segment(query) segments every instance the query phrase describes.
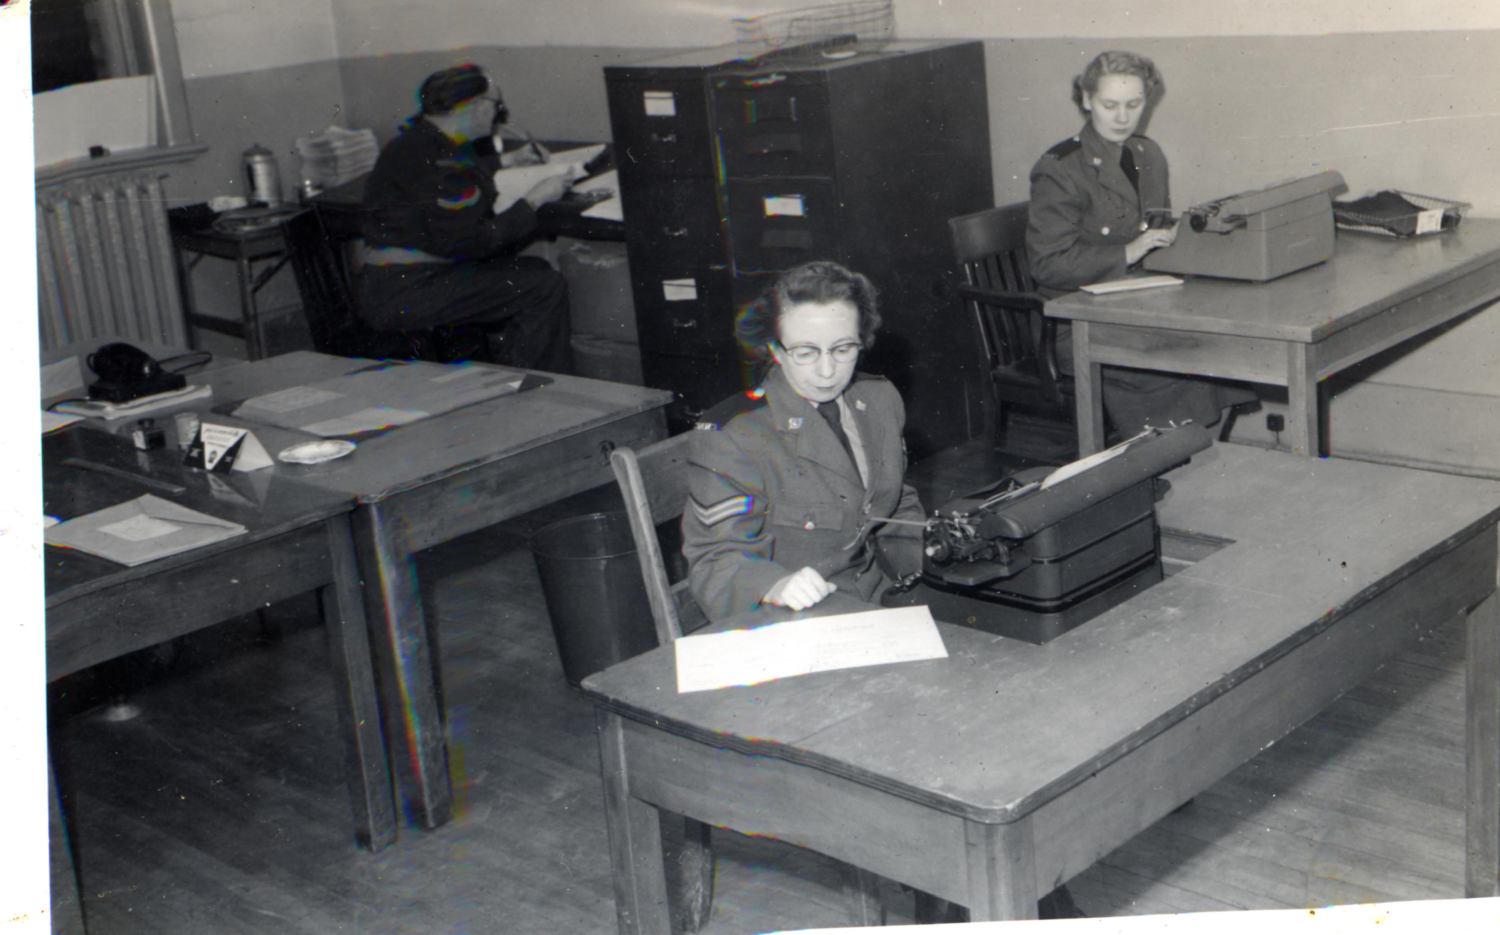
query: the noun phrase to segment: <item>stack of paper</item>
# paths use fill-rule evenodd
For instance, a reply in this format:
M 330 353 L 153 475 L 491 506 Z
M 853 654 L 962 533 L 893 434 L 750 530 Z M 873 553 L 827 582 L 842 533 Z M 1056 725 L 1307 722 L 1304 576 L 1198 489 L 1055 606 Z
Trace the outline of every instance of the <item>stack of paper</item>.
M 47 527 L 43 538 L 48 545 L 74 549 L 129 566 L 133 566 L 198 548 L 246 533 L 245 526 L 208 515 L 148 494 L 133 500 Z
M 336 126 L 332 126 L 311 136 L 296 138 L 296 149 L 302 161 L 302 178 L 325 188 L 336 186 L 366 173 L 373 168 L 379 149 L 372 131 L 367 129 L 351 130 Z

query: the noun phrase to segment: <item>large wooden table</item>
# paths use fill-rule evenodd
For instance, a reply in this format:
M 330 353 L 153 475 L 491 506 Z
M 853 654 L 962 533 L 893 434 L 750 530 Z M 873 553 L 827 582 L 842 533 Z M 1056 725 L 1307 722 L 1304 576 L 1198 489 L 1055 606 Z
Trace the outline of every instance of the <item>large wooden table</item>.
M 658 827 L 662 811 L 807 847 L 969 907 L 974 920 L 1034 918 L 1039 895 L 1072 877 L 1319 711 L 1423 632 L 1468 615 L 1468 893 L 1496 895 L 1500 816 L 1500 631 L 1495 592 L 1500 483 L 1351 461 L 1312 461 L 1281 452 L 1218 444 L 1170 475 L 1173 487 L 1159 507 L 1162 525 L 1196 562 L 1101 616 L 1041 647 L 940 623 L 948 659 L 815 674 L 751 687 L 677 695 L 671 649 L 657 649 L 587 678 L 583 684 L 599 711 L 602 765 L 620 931 L 667 933 L 669 924 Z
M 68 549 L 45 549 L 46 659 L 48 681 L 315 589 L 321 592 L 357 841 L 376 851 L 396 839 L 396 822 L 388 760 L 381 734 L 374 675 L 350 529 L 349 499 L 268 474 L 212 476 L 183 467 L 176 449 L 138 453 L 125 438 L 75 425 L 43 438 L 44 511 L 64 521 L 148 494 L 245 526 L 248 532 L 216 544 L 131 567 Z M 54 910 L 81 932 L 82 920 L 56 792 L 52 791 Z
M 430 828 L 451 817 L 452 801 L 435 637 L 425 620 L 416 553 L 609 481 L 608 452 L 617 446 L 640 447 L 664 436 L 666 391 L 549 374 L 549 385 L 454 410 L 360 440 L 354 454 L 319 466 L 276 465 L 275 471 L 354 500 L 352 522 L 368 618 L 377 636 L 372 645 L 381 673 L 382 707 L 397 772 L 413 816 Z M 247 398 L 285 388 L 314 383 L 370 365 L 372 361 L 300 352 L 214 371 L 193 380 L 214 385 L 214 409 L 229 410 Z M 263 429 L 271 453 L 305 436 L 283 430 Z
M 1100 450 L 1105 439 L 1099 366 L 1111 365 L 1242 380 L 1287 387 L 1289 399 L 1287 442 L 1292 451 L 1314 455 L 1327 452 L 1319 390 L 1320 381 L 1395 345 L 1500 298 L 1500 220 L 1466 219 L 1456 231 L 1407 240 L 1340 231 L 1336 254 L 1330 261 L 1264 284 L 1190 276 L 1182 286 L 1102 296 L 1074 293 L 1049 300 L 1046 315 L 1071 320 L 1080 454 Z

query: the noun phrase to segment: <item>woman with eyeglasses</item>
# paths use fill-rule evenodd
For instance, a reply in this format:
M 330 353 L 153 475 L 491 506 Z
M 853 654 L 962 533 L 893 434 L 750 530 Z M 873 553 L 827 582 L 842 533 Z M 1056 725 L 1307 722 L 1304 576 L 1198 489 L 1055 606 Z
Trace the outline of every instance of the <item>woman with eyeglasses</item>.
M 804 610 L 838 591 L 872 603 L 888 583 L 920 569 L 922 510 L 914 490 L 905 483 L 904 408 L 896 389 L 882 378 L 855 372 L 861 352 L 871 346 L 880 323 L 875 289 L 867 277 L 822 260 L 788 270 L 742 312 L 736 324 L 737 337 L 748 351 L 770 362 L 761 387 L 728 399 L 705 414 L 690 443 L 690 497 L 683 514 L 684 547 L 692 592 L 711 620 L 721 620 L 769 605 Z M 910 520 L 914 525 L 874 523 L 875 518 Z

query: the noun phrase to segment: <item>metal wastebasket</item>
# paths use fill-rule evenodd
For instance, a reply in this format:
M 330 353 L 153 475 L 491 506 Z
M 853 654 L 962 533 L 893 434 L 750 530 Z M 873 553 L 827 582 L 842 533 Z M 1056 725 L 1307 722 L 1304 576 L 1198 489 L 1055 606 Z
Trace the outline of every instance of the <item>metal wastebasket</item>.
M 534 533 L 530 539 L 565 676 L 575 686 L 586 676 L 657 646 L 653 621 L 627 516 L 620 512 L 585 514 L 555 522 Z

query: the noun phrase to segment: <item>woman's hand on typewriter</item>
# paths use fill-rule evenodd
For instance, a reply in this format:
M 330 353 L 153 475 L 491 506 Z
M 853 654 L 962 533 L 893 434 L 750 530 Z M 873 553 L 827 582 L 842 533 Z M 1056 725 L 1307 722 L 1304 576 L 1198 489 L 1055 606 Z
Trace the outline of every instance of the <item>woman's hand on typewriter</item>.
M 836 585 L 829 582 L 812 567 L 803 567 L 802 569 L 778 580 L 762 599 L 762 603 L 785 607 L 797 611 L 806 609 L 820 602 L 836 590 Z

